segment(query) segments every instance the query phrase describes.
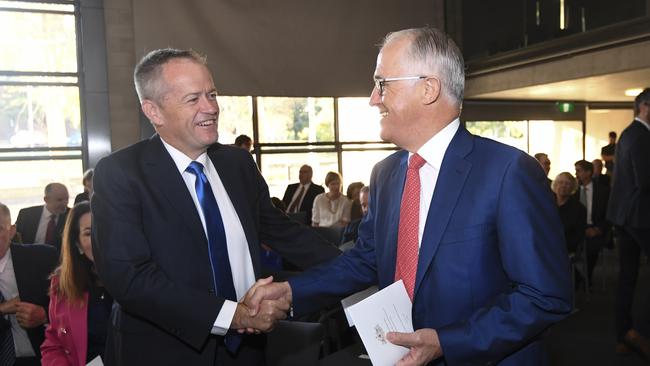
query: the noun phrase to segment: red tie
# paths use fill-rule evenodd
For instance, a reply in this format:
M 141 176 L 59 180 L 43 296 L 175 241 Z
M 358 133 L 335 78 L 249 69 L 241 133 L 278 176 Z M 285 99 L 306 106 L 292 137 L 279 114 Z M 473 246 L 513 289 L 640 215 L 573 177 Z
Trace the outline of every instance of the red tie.
M 45 243 L 47 244 L 54 245 L 55 238 L 56 224 L 56 215 L 52 214 L 48 223 L 47 229 L 46 230 Z
M 398 233 L 397 256 L 396 262 L 395 281 L 402 279 L 406 288 L 409 297 L 413 300 L 415 282 L 417 270 L 419 246 L 419 221 L 420 199 L 420 181 L 419 170 L 426 162 L 419 154 L 413 154 L 409 160 L 406 180 L 400 208 L 400 215 Z
M 289 214 L 290 213 L 298 212 L 299 206 L 300 201 L 302 200 L 302 196 L 304 195 L 305 191 L 304 185 L 300 185 L 300 189 L 296 198 L 291 204 L 288 210 Z

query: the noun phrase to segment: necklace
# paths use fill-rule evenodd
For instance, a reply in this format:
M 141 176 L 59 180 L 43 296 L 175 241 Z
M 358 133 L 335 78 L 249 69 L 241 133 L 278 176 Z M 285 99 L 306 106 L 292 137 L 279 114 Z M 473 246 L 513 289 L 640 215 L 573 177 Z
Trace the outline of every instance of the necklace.
M 339 200 L 340 196 L 338 198 L 334 199 L 330 198 L 326 193 L 326 197 L 328 200 L 328 210 L 333 214 L 335 214 L 337 212 L 339 204 Z

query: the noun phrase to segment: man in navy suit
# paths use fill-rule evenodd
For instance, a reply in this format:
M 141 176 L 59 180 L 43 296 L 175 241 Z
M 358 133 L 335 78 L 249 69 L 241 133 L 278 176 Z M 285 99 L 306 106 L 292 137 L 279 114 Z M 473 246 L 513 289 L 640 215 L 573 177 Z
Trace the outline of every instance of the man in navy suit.
M 650 359 L 650 301 L 641 308 L 645 309 L 645 324 L 633 324 L 631 312 L 639 266 L 640 255 L 643 250 L 646 256 L 650 256 L 650 88 L 647 88 L 635 98 L 634 110 L 636 118 L 622 133 L 616 147 L 614 176 L 607 217 L 615 225 L 619 252 L 619 275 L 616 306 L 616 319 L 618 344 L 616 350 L 624 353 L 629 345 L 644 353 L 645 357 Z M 649 294 L 647 288 L 644 293 Z
M 381 114 L 381 138 L 404 148 L 375 165 L 370 180 L 369 212 L 361 222 L 356 246 L 330 263 L 282 283 L 259 283 L 252 288 L 245 301 L 254 309 L 260 299 L 283 298 L 292 301 L 294 314 L 310 311 L 374 284 L 384 287 L 402 279 L 413 302 L 414 334 L 388 333 L 387 340 L 411 349 L 398 365 L 450 364 L 540 365 L 546 360 L 542 339 L 547 328 L 571 312 L 571 279 L 560 219 L 548 191 L 545 175 L 536 160 L 519 150 L 496 142 L 471 135 L 459 122 L 464 84 L 464 68 L 460 51 L 444 33 L 430 27 L 400 31 L 388 35 L 378 56 L 370 102 Z
M 293 222 L 272 206 L 267 186 L 249 152 L 236 147 L 218 144 L 217 126 L 219 111 L 213 79 L 202 57 L 192 51 L 164 49 L 153 51 L 145 56 L 136 67 L 134 78 L 143 111 L 158 132 L 153 137 L 116 152 L 98 162 L 95 170 L 92 202 L 93 224 L 93 252 L 99 277 L 118 304 L 112 315 L 107 342 L 105 365 L 256 365 L 263 361 L 263 336 L 243 336 L 230 330 L 270 330 L 277 319 L 284 317 L 288 304 L 282 301 L 266 302 L 260 316 L 251 317 L 245 305 L 238 302 L 260 274 L 260 241 L 299 266 L 307 267 L 337 256 L 339 250 L 325 243 L 308 228 Z

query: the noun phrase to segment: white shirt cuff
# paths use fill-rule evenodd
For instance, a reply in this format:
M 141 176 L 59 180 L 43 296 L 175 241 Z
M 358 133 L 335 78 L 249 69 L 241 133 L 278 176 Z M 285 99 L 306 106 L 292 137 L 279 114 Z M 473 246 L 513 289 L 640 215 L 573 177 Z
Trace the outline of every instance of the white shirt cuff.
M 230 300 L 225 300 L 217 317 L 213 325 L 211 333 L 217 335 L 223 336 L 228 332 L 234 316 L 238 303 Z

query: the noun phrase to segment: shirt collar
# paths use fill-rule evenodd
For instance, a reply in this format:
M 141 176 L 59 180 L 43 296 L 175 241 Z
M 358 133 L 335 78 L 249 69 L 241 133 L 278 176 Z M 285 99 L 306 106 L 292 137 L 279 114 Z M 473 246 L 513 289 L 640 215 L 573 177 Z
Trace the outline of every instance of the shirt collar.
M 172 158 L 180 173 L 183 174 L 188 166 L 193 160 L 183 153 L 169 144 L 161 137 L 161 140 L 164 146 Z M 208 159 L 207 152 L 204 152 L 194 160 L 200 163 L 205 167 Z
M 450 123 L 437 133 L 420 148 L 417 153 L 431 166 L 435 169 L 439 171 L 446 151 L 450 143 L 457 131 L 460 125 L 460 120 L 457 118 Z M 409 159 L 413 154 L 409 153 Z
M 635 120 L 641 123 L 649 130 L 650 130 L 650 123 L 647 121 L 645 121 L 639 117 L 635 117 Z

